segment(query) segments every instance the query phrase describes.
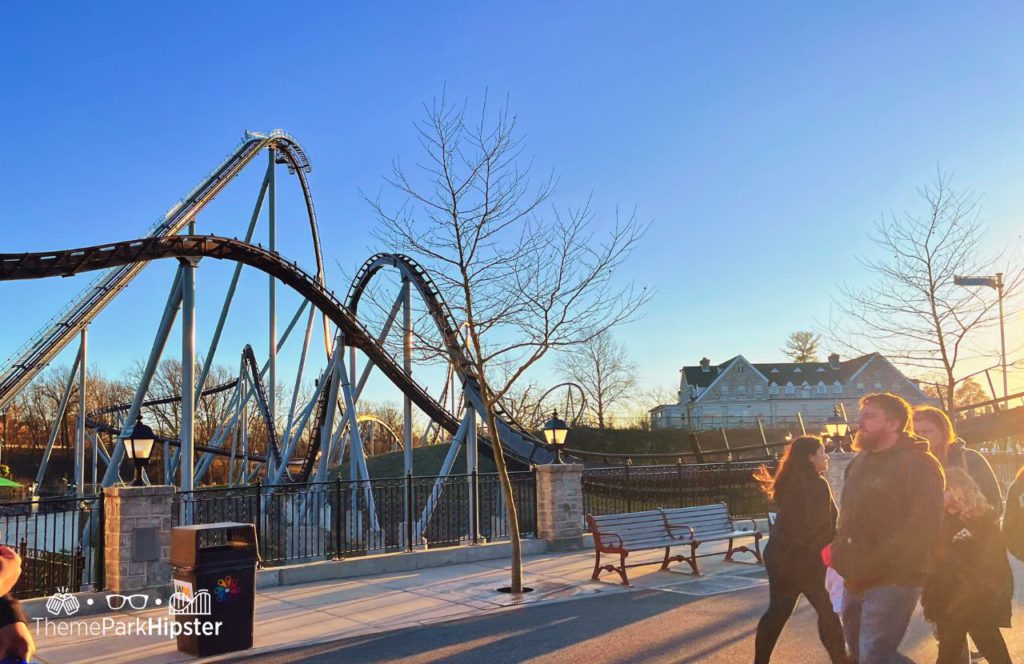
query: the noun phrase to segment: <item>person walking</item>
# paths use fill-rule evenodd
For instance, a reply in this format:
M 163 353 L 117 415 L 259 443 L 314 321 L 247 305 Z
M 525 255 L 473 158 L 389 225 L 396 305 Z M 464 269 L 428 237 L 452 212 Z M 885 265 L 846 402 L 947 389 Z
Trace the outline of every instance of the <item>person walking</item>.
M 826 569 L 821 557 L 821 550 L 834 538 L 837 510 L 828 482 L 821 475 L 828 468 L 828 457 L 821 439 L 814 436 L 801 436 L 792 441 L 783 456 L 774 477 L 763 465 L 755 475 L 769 499 L 773 500 L 777 515 L 764 555 L 769 581 L 769 606 L 758 624 L 755 641 L 755 664 L 768 664 L 777 641 L 801 594 L 805 596 L 817 613 L 819 637 L 833 664 L 848 663 L 841 623 L 833 608 L 825 583 Z
M 952 468 L 963 468 L 976 483 L 989 504 L 996 512 L 997 516 L 1002 515 L 1003 497 L 997 477 L 987 459 L 977 450 L 967 448 L 964 441 L 958 438 L 951 421 L 945 412 L 933 406 L 921 405 L 913 408 L 913 430 L 915 434 L 929 442 L 930 450 L 943 466 L 944 471 L 948 472 Z
M 860 664 L 893 664 L 913 661 L 897 652 L 919 598 L 928 566 L 937 546 L 943 511 L 944 476 L 941 464 L 929 451 L 929 443 L 910 434 L 912 413 L 910 405 L 900 397 L 887 393 L 874 393 L 862 397 L 854 448 L 859 453 L 847 466 L 836 533 L 832 548 L 832 566 L 846 580 L 842 617 L 848 646 L 854 659 Z
M 913 429 L 915 434 L 929 441 L 931 451 L 943 466 L 944 472 L 948 473 L 951 469 L 958 468 L 967 472 L 974 481 L 997 518 L 1003 513 L 1003 496 L 998 480 L 991 466 L 985 457 L 978 451 L 967 447 L 962 439 L 958 438 L 950 419 L 944 411 L 932 406 L 920 405 L 913 408 Z M 962 639 L 962 654 L 956 661 L 963 662 L 980 661 L 980 653 L 968 652 L 966 639 Z M 936 636 L 941 639 L 944 634 L 949 634 L 949 630 L 937 632 Z M 939 647 L 941 652 L 944 646 L 940 641 Z
M 964 661 L 967 633 L 990 664 L 1010 664 L 1011 660 L 999 627 L 1010 627 L 1013 591 L 1013 577 L 1000 530 L 998 513 L 990 504 L 977 483 L 965 469 L 949 468 L 946 473 L 945 514 L 941 530 L 940 543 L 933 570 L 924 588 L 921 601 L 926 619 L 935 623 L 939 646 L 937 664 L 958 664 Z

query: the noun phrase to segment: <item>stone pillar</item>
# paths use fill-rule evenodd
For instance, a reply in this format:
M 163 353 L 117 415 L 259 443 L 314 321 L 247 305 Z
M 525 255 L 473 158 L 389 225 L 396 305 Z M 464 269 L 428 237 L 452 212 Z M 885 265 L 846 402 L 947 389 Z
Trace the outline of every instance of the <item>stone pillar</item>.
M 856 453 L 840 452 L 829 454 L 829 468 L 826 473 L 826 477 L 831 487 L 836 502 L 839 504 L 844 482 L 844 474 L 850 462 L 856 455 Z
M 583 466 L 579 464 L 547 464 L 536 466 L 537 514 L 537 538 L 547 540 L 550 551 L 558 551 L 582 548 L 583 520 L 582 474 Z
M 169 562 L 172 522 L 172 499 L 176 489 L 172 485 L 138 487 L 126 486 L 108 487 L 104 488 L 105 558 L 105 580 L 108 591 L 119 593 L 159 588 L 164 591 L 170 585 L 171 577 Z

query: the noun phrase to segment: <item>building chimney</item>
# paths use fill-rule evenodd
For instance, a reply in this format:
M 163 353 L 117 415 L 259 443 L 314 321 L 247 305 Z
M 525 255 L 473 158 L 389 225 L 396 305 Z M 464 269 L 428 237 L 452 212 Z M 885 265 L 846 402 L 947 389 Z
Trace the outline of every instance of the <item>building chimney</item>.
M 838 370 L 840 368 L 839 363 L 840 357 L 838 353 L 832 353 L 828 356 L 828 360 L 830 368 Z
M 710 362 L 709 358 L 705 357 L 700 360 L 701 371 L 705 373 L 710 373 Z

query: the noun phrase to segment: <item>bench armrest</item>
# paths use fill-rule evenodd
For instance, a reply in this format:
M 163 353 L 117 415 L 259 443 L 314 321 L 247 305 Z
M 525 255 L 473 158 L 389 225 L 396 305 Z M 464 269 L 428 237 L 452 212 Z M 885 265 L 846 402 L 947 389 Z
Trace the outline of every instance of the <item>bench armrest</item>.
M 683 524 L 677 524 L 675 525 L 668 523 L 666 524 L 670 537 L 682 539 L 682 535 L 676 535 L 673 531 L 677 529 L 681 530 L 685 530 L 688 535 L 690 540 L 695 540 L 695 531 L 691 526 Z
M 730 517 L 730 521 L 734 526 L 734 530 L 736 522 L 740 522 L 744 523 L 749 522 L 751 526 L 750 532 L 755 533 L 759 532 L 756 521 L 755 519 L 751 518 L 734 519 Z
M 595 547 L 599 549 L 612 549 L 621 551 L 625 547 L 621 536 L 613 532 L 602 532 L 598 531 L 594 536 Z M 614 538 L 615 544 L 611 542 L 606 542 L 606 538 Z

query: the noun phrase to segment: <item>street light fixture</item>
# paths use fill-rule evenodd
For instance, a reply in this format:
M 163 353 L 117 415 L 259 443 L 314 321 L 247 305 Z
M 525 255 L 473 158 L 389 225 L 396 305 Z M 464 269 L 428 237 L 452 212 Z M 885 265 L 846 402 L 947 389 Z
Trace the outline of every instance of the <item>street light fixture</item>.
M 565 439 L 569 428 L 564 420 L 558 418 L 557 411 L 553 411 L 552 416 L 542 427 L 548 445 L 554 449 L 555 453 L 555 464 L 563 464 L 561 453 L 565 443 Z
M 134 478 L 130 486 L 146 486 L 142 476 L 142 470 L 150 458 L 154 444 L 154 433 L 151 428 L 143 423 L 141 414 L 138 414 L 136 422 L 131 431 L 123 440 L 127 457 L 133 461 L 135 466 Z
M 840 413 L 838 405 L 833 407 L 833 415 L 826 420 L 825 424 L 825 428 L 827 436 L 832 439 L 834 448 L 837 452 L 842 450 L 842 441 L 848 434 L 850 430 L 849 424 L 846 420 Z
M 1001 346 L 1001 359 L 1004 394 L 1004 400 L 1008 395 L 1008 382 L 1006 356 L 1003 301 L 1004 291 L 1004 284 L 1003 273 L 996 273 L 996 276 L 962 276 L 954 275 L 954 284 L 967 287 L 974 286 L 983 286 L 992 288 L 998 292 L 999 318 Z

